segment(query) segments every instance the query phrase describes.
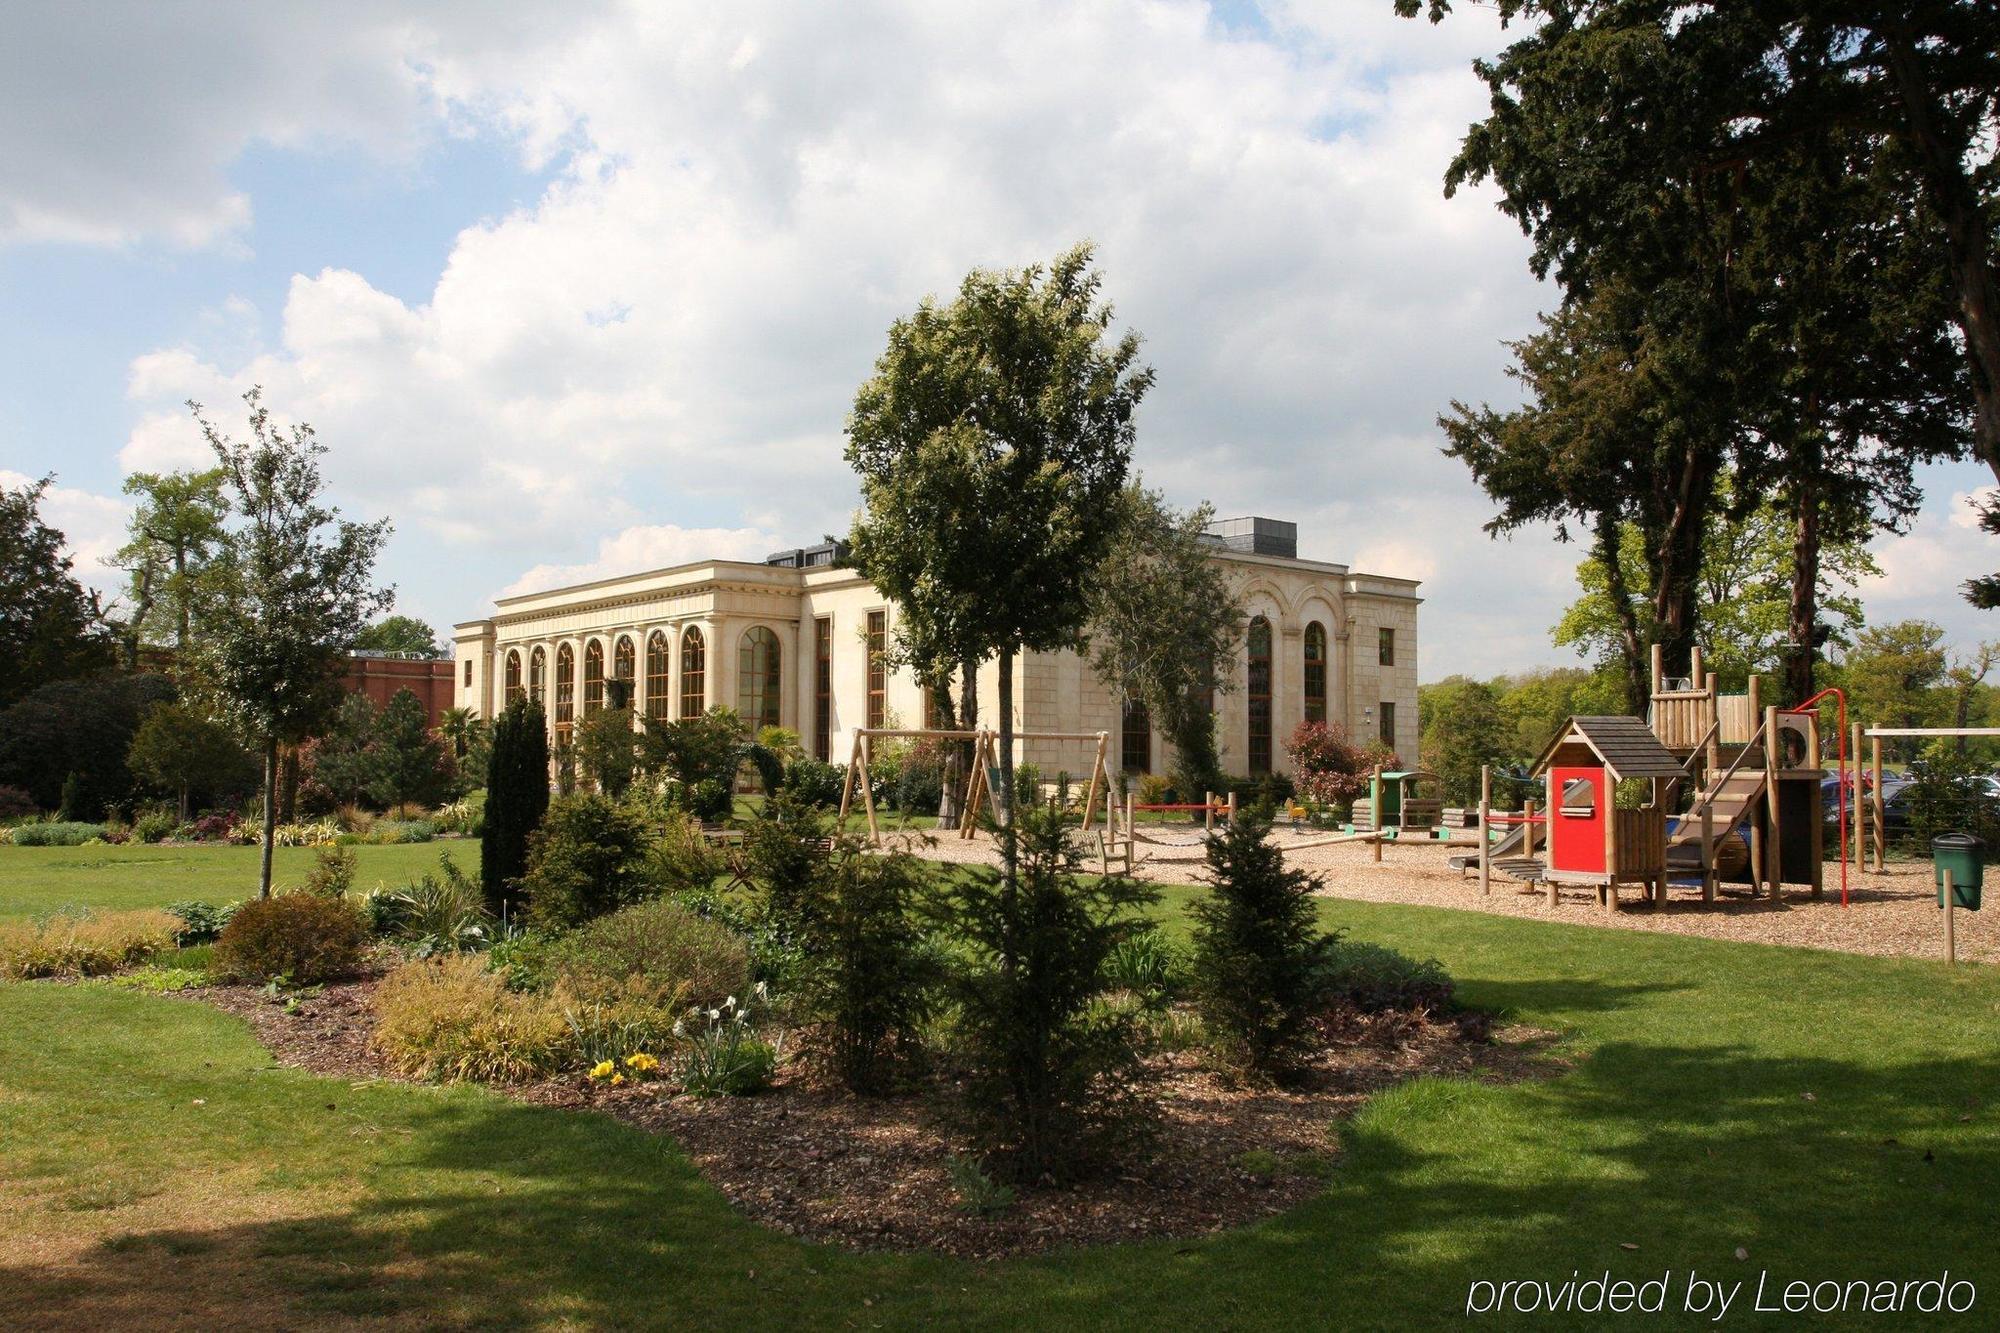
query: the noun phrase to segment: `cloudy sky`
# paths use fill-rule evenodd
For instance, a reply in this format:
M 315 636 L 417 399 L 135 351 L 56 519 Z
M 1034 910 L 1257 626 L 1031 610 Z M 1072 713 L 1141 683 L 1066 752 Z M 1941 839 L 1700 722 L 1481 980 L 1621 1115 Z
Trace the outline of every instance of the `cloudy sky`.
M 1501 340 L 1522 335 L 1550 296 L 1526 275 L 1524 241 L 1483 192 L 1442 198 L 1440 173 L 1482 97 L 1468 63 L 1504 40 L 1493 17 L 1474 7 L 1440 28 L 1393 19 L 1389 0 L 1095 0 L 1087 4 L 513 4 L 11 3 L 0 28 L 0 481 L 56 473 L 47 514 L 71 535 L 80 571 L 102 586 L 124 522 L 123 474 L 204 462 L 184 399 L 234 423 L 244 387 L 320 431 L 337 500 L 350 514 L 395 520 L 386 569 L 403 609 L 442 626 L 482 614 L 496 594 L 714 555 L 754 556 L 846 527 L 855 491 L 840 456 L 842 418 L 891 321 L 975 266 L 1017 267 L 1091 238 L 1121 318 L 1141 331 L 1159 383 L 1143 409 L 1138 467 L 1177 501 L 1297 520 L 1304 554 L 1425 580 L 1425 678 L 1565 661 L 1548 640 L 1578 553 L 1536 533 L 1495 544 L 1479 531 L 1489 509 L 1458 465 L 1439 456 L 1435 415 L 1450 399 L 1506 399 Z M 1967 642 L 1995 630 L 1956 599 L 1956 583 L 1994 563 L 1964 505 L 1983 473 L 1963 466 L 1930 473 L 1928 510 L 1914 535 L 1881 546 L 1884 577 L 1863 590 L 1874 619 L 1927 614 Z

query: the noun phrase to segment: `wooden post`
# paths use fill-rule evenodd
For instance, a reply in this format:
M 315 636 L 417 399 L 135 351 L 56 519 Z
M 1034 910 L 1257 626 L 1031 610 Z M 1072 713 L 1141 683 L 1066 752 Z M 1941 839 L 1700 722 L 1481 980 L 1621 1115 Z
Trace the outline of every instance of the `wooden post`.
M 1205 834 L 1212 834 L 1214 827 L 1214 815 L 1216 803 L 1215 793 L 1211 791 L 1204 793 L 1204 828 Z
M 1097 739 L 1096 755 L 1086 798 L 1081 831 L 1086 834 L 1090 830 L 1101 778 L 1108 789 L 1108 771 L 1106 765 L 1106 753 L 1107 733 L 1099 732 Z
M 1657 694 L 1661 692 L 1663 680 L 1663 646 L 1655 642 L 1651 647 L 1650 656 L 1651 692 Z
M 1945 869 L 1943 873 L 1943 884 L 1946 959 L 1949 965 L 1956 965 L 1955 918 L 1955 887 L 1950 869 Z
M 1238 806 L 1238 793 L 1232 790 L 1227 797 L 1227 808 L 1226 815 L 1227 821 L 1232 827 L 1236 822 Z
M 861 771 L 861 787 L 871 843 L 879 845 L 880 836 L 875 805 L 872 795 L 872 785 L 867 775 L 872 765 L 872 744 L 869 734 L 864 731 L 859 739 Z
M 1877 874 L 1885 872 L 1886 816 L 1883 790 L 1881 737 L 1876 737 L 1872 739 L 1871 762 L 1871 786 L 1870 801 L 1872 812 L 1874 839 L 1874 869 Z
M 852 793 L 854 788 L 860 740 L 857 736 L 850 754 L 850 761 L 845 775 L 839 809 L 839 821 L 843 830 L 849 811 Z
M 1599 798 L 1605 821 L 1604 833 L 1606 878 L 1604 889 L 1604 903 L 1607 912 L 1615 912 L 1617 907 L 1617 888 L 1619 871 L 1617 831 L 1619 814 L 1616 801 L 1617 780 L 1608 767 L 1601 770 Z M 1552 807 L 1560 817 L 1559 807 Z
M 1851 727 L 1847 769 L 1841 781 L 1850 783 L 1849 798 L 1851 805 L 1853 869 L 1857 875 L 1863 871 L 1865 864 L 1866 830 L 1861 779 L 1862 765 L 1862 726 L 1855 722 Z
M 1704 780 L 1718 769 L 1720 737 L 1719 720 L 1719 693 L 1717 676 L 1712 673 L 1707 677 L 1706 686 L 1709 698 L 1708 709 L 1710 714 L 1709 721 L 1715 725 L 1707 731 L 1708 738 L 1704 756 Z
M 1482 764 L 1479 815 L 1479 830 L 1480 844 L 1479 865 L 1480 887 L 1482 895 L 1490 895 L 1491 885 L 1491 841 L 1490 834 L 1491 766 Z
M 1780 806 L 1777 763 L 1781 756 L 1776 707 L 1769 707 L 1764 712 L 1766 746 L 1765 793 L 1768 830 L 1766 853 L 1769 863 L 1769 878 L 1771 898 L 1775 902 L 1782 900 L 1783 864 Z
M 1704 801 L 1702 806 L 1700 832 L 1702 852 L 1703 886 L 1702 890 L 1704 903 L 1712 904 L 1716 900 L 1717 884 L 1716 859 L 1716 848 L 1713 832 L 1713 805 Z

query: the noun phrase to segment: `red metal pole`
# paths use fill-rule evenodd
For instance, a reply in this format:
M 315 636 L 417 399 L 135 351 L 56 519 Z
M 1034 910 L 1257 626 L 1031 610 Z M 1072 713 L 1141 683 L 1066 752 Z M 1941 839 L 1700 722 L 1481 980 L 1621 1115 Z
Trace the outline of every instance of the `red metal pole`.
M 1779 710 L 1787 713 L 1796 714 L 1814 711 L 1814 705 L 1829 695 L 1835 696 L 1838 705 L 1839 747 L 1841 774 L 1837 787 L 1837 796 L 1840 830 L 1841 875 L 1842 882 L 1841 899 L 1843 909 L 1847 908 L 1849 901 L 1847 866 L 1847 793 L 1846 789 L 1848 758 L 1847 752 L 1848 726 L 1844 692 L 1837 687 L 1826 687 L 1796 707 Z M 1860 797 L 1858 768 L 1855 780 L 1857 801 Z

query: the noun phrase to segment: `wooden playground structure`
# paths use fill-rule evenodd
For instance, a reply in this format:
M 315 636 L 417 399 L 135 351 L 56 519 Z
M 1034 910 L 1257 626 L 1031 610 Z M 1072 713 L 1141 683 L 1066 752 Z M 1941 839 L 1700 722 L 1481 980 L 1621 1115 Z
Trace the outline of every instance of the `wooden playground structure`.
M 875 756 L 874 742 L 879 739 L 937 740 L 971 743 L 972 759 L 959 806 L 959 837 L 970 839 L 977 833 L 981 806 L 987 808 L 997 822 L 1003 817 L 999 800 L 998 732 L 990 729 L 966 730 L 939 729 L 865 728 L 857 730 L 843 784 L 838 816 L 844 826 L 857 785 L 860 790 L 871 842 L 879 846 L 882 833 L 868 772 Z M 1108 795 L 1111 788 L 1107 759 L 1109 736 L 1107 732 L 1036 732 L 1014 732 L 1014 742 L 1085 743 L 1095 746 L 1083 806 L 1083 832 L 1088 835 L 1100 794 Z

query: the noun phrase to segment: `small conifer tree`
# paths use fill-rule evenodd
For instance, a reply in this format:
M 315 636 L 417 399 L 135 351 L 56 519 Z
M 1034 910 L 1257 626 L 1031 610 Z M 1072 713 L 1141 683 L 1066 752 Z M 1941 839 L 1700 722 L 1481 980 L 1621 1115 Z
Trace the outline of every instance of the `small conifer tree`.
M 1333 938 L 1318 928 L 1313 898 L 1321 879 L 1284 865 L 1282 851 L 1268 840 L 1269 816 L 1253 810 L 1243 814 L 1205 844 L 1210 891 L 1193 904 L 1194 987 L 1201 1016 L 1226 1057 L 1247 1073 L 1283 1079 L 1296 1073 L 1308 1040 L 1311 1012 L 1317 997 L 1317 975 Z

